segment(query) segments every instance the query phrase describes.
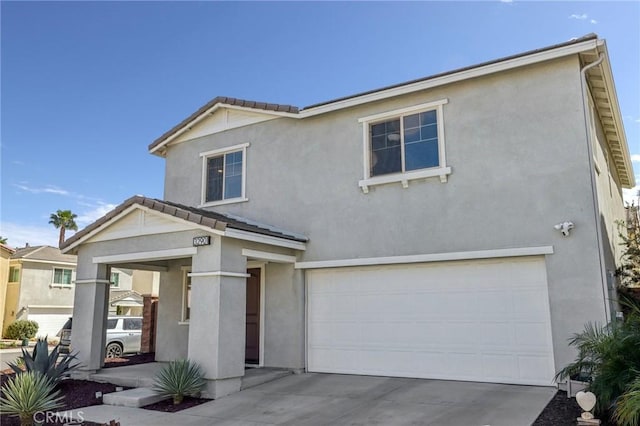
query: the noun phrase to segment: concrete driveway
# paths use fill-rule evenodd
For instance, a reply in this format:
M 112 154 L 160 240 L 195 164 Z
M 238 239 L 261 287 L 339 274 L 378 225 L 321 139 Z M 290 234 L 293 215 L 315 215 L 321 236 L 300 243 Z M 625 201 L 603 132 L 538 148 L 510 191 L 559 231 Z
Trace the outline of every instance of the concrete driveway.
M 97 406 L 82 409 L 85 419 L 96 421 L 120 420 L 122 425 L 342 425 L 435 425 L 470 426 L 475 425 L 508 426 L 531 425 L 555 393 L 555 388 L 462 382 L 309 373 L 289 376 L 174 414 L 122 407 Z

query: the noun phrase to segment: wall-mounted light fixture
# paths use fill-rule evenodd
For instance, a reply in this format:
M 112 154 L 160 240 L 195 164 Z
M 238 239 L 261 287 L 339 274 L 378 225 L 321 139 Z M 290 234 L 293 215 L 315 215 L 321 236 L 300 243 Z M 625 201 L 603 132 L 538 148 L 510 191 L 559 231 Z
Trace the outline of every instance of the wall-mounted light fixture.
M 570 230 L 574 228 L 574 223 L 569 221 L 566 221 L 555 225 L 554 228 L 562 233 L 563 236 L 569 236 Z

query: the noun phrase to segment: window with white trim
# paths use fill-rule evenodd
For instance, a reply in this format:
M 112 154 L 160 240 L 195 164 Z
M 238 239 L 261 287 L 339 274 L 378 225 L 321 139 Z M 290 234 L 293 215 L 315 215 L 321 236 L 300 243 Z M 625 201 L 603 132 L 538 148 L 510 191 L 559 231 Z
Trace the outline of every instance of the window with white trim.
M 446 165 L 444 146 L 443 107 L 448 101 L 442 100 L 378 114 L 360 119 L 363 124 L 364 142 L 364 179 L 358 183 L 364 192 L 368 192 L 368 186 L 394 182 L 401 182 L 405 188 L 410 180 L 439 176 L 444 183 L 451 171 Z
M 183 269 L 183 281 L 182 304 L 182 311 L 181 322 L 188 322 L 190 318 L 191 298 L 191 278 L 188 274 L 192 271 L 189 269 Z
M 71 286 L 72 282 L 72 278 L 73 270 L 64 268 L 54 268 L 53 273 L 53 279 L 52 284 L 56 286 Z
M 219 150 L 211 151 L 199 154 L 203 158 L 202 205 L 212 205 L 236 202 L 245 201 L 246 148 L 249 144 L 243 144 Z

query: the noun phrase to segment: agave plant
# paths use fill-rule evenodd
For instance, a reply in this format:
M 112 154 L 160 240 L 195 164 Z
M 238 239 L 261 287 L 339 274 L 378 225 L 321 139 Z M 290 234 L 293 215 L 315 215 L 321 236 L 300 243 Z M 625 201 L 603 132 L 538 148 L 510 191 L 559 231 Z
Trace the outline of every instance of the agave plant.
M 49 354 L 47 340 L 46 337 L 38 339 L 31 355 L 27 350 L 22 348 L 23 355 L 21 358 L 27 371 L 36 371 L 51 379 L 54 385 L 60 381 L 63 375 L 77 368 L 79 363 L 72 364 L 72 361 L 76 358 L 75 354 L 64 354 L 59 361 L 58 359 L 60 356 L 58 344 Z M 18 362 L 15 363 L 8 363 L 9 367 L 19 374 L 24 373 L 21 367 Z
M 34 422 L 34 415 L 39 412 L 44 412 L 54 410 L 63 406 L 62 402 L 63 398 L 60 394 L 60 390 L 54 390 L 55 384 L 51 379 L 35 371 L 29 371 L 22 374 L 17 374 L 12 378 L 7 381 L 3 387 L 2 396 L 0 396 L 0 404 L 3 412 L 9 413 L 19 417 L 22 426 L 31 426 Z
M 172 397 L 175 405 L 180 404 L 183 400 L 184 396 L 198 396 L 206 383 L 202 371 L 198 365 L 188 360 L 182 359 L 172 361 L 159 372 L 156 376 L 153 389 L 160 394 Z

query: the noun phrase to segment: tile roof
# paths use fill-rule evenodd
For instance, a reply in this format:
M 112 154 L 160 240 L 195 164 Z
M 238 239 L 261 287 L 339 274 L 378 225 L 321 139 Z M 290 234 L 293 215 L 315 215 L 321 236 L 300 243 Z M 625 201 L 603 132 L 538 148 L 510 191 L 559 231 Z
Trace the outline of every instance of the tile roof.
M 21 259 L 26 261 L 30 260 L 47 261 L 54 262 L 77 263 L 76 255 L 62 254 L 59 248 L 48 246 L 28 246 L 30 247 L 18 248 L 11 257 L 11 259 Z
M 247 219 L 183 205 L 177 203 L 140 196 L 135 196 L 128 199 L 96 221 L 75 234 L 64 242 L 61 247 L 63 250 L 100 227 L 106 224 L 130 207 L 136 204 L 197 224 L 221 231 L 227 228 L 300 242 L 309 241 L 306 237 L 280 230 L 266 225 L 258 224 Z
M 298 113 L 298 108 L 294 106 L 288 105 L 260 102 L 227 97 L 219 96 L 213 99 L 178 124 L 162 135 L 149 145 L 148 149 L 151 150 L 194 120 L 195 119 L 217 104 L 223 104 L 255 109 L 260 110 L 293 113 Z

